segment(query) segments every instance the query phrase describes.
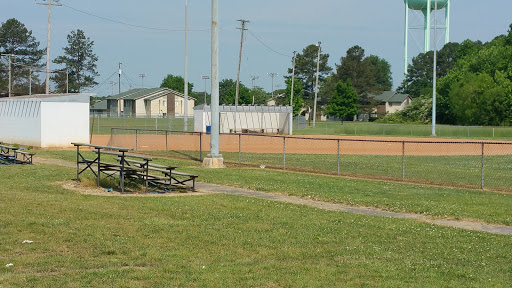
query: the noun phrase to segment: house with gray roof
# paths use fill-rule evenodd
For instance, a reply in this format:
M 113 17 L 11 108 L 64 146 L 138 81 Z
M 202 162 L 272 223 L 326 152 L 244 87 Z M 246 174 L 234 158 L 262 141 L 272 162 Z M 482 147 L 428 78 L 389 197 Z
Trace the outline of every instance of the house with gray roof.
M 109 114 L 128 115 L 161 116 L 177 116 L 184 115 L 184 95 L 176 91 L 166 88 L 136 88 L 107 98 L 107 110 Z M 193 108 L 195 105 L 195 98 L 188 96 L 188 111 L 187 115 L 193 115 Z
M 378 116 L 381 116 L 399 111 L 410 105 L 412 101 L 411 97 L 407 94 L 401 94 L 394 91 L 385 91 L 378 95 L 368 95 L 378 101 L 377 112 L 376 110 Z

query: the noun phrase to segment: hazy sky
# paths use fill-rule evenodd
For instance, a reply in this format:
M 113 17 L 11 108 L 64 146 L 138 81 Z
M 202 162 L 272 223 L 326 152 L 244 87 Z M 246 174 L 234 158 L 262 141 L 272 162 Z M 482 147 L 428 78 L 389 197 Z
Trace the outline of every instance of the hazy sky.
M 329 64 L 334 68 L 348 48 L 358 44 L 365 49 L 367 55 L 373 54 L 387 60 L 392 66 L 394 87 L 398 86 L 403 77 L 404 33 L 404 0 L 318 0 L 314 1 L 296 0 L 219 0 L 220 38 L 220 79 L 229 78 L 236 79 L 240 41 L 239 19 L 249 20 L 245 37 L 241 73 L 241 80 L 246 86 L 251 87 L 251 76 L 260 76 L 255 84 L 271 91 L 270 71 L 278 73 L 274 88 L 284 88 L 283 76 L 291 65 L 291 56 L 294 50 L 300 52 L 308 45 L 322 41 L 322 50 L 330 55 Z M 184 75 L 184 53 L 185 0 L 108 1 L 90 0 L 60 0 L 64 6 L 52 8 L 51 59 L 63 54 L 62 47 L 67 45 L 66 37 L 72 30 L 81 29 L 94 41 L 94 51 L 98 57 L 98 82 L 105 83 L 92 90 L 100 96 L 110 94 L 112 90 L 111 81 L 117 82 L 118 61 L 123 63 L 122 91 L 142 86 L 139 74 L 145 73 L 144 87 L 158 87 L 167 74 Z M 451 42 L 460 42 L 466 39 L 488 41 L 498 35 L 506 33 L 512 21 L 512 0 L 452 0 L 451 27 Z M 203 75 L 210 75 L 210 46 L 211 0 L 189 0 L 188 19 L 189 26 L 188 78 L 194 85 L 194 91 L 204 91 Z M 46 47 L 47 27 L 47 6 L 36 4 L 43 1 L 25 0 L 0 0 L 0 23 L 14 17 L 25 24 L 41 44 L 41 48 Z M 420 30 L 410 32 L 410 56 L 417 56 L 423 46 L 422 34 Z M 421 20 L 419 13 L 410 13 L 411 23 L 419 24 Z M 51 64 L 50 69 L 60 69 L 59 65 Z M 126 25 L 127 24 L 155 28 L 151 29 Z M 102 18 L 118 21 L 126 24 L 116 23 Z M 440 38 L 444 40 L 444 33 L 440 31 Z M 207 92 L 211 91 L 207 82 Z

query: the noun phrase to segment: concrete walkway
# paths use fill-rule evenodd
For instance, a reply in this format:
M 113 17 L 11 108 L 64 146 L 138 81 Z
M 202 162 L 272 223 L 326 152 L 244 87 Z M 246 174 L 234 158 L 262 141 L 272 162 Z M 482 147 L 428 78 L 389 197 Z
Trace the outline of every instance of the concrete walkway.
M 195 184 L 198 192 L 211 193 L 221 193 L 246 197 L 251 197 L 307 206 L 332 211 L 336 211 L 356 214 L 395 218 L 401 218 L 415 220 L 420 222 L 429 223 L 437 225 L 496 234 L 512 235 L 512 226 L 485 224 L 470 221 L 434 219 L 433 217 L 411 213 L 402 213 L 385 211 L 367 207 L 358 207 L 321 201 L 286 195 L 255 191 L 246 189 L 199 182 Z M 76 168 L 76 164 L 71 162 L 60 160 L 35 157 L 33 162 L 37 163 L 52 164 L 63 166 Z
M 246 189 L 230 187 L 215 184 L 201 183 L 196 183 L 197 190 L 200 192 L 221 193 L 240 196 L 258 198 L 295 204 L 308 206 L 331 211 L 337 211 L 356 214 L 396 218 L 402 218 L 416 220 L 420 222 L 431 223 L 437 225 L 446 226 L 455 228 L 500 234 L 512 235 L 512 226 L 485 224 L 469 221 L 433 219 L 435 218 L 419 214 L 407 213 L 401 213 L 385 211 L 366 207 L 355 207 L 346 205 L 314 200 L 293 196 L 254 191 Z

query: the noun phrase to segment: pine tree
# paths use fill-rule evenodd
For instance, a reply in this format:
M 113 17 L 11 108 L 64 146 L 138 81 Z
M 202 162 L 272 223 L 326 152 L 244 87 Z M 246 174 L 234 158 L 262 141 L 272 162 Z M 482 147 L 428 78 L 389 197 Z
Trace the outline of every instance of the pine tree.
M 51 78 L 56 84 L 56 90 L 59 92 L 66 92 L 66 74 L 65 70 L 67 70 L 69 79 L 69 92 L 80 93 L 82 89 L 96 85 L 95 77 L 99 76 L 96 70 L 97 66 L 96 63 L 98 59 L 96 55 L 93 52 L 94 41 L 91 41 L 90 38 L 86 37 L 83 31 L 79 29 L 73 31 L 67 36 L 68 46 L 63 48 L 64 52 L 64 56 L 60 56 L 53 60 L 53 63 L 64 65 L 63 73 L 55 73 Z

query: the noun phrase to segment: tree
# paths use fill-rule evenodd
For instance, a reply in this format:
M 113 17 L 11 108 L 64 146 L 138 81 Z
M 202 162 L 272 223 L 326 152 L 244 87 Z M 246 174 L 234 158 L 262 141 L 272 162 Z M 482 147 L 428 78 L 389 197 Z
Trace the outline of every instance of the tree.
M 28 65 L 37 68 L 43 67 L 40 62 L 45 52 L 45 49 L 38 49 L 40 43 L 32 36 L 32 32 L 27 29 L 24 24 L 13 18 L 9 19 L 0 26 L 0 53 L 5 54 L 12 54 L 17 56 L 11 57 L 12 63 L 12 67 L 13 91 L 23 92 L 28 94 L 28 80 L 29 70 Z M 0 91 L 8 91 L 8 57 L 2 56 L 0 64 Z M 39 85 L 40 81 L 36 76 L 32 75 L 33 84 Z
M 82 89 L 96 85 L 95 77 L 100 76 L 96 70 L 98 57 L 93 52 L 94 41 L 91 41 L 89 37 L 86 37 L 84 31 L 78 29 L 75 31 L 71 31 L 71 33 L 67 35 L 68 46 L 63 48 L 65 54 L 53 60 L 53 63 L 57 64 L 64 65 L 63 73 L 56 73 L 50 78 L 55 82 L 57 91 L 62 92 L 66 92 L 66 74 L 65 70 L 67 70 L 69 77 L 69 92 L 80 93 Z
M 269 98 L 267 92 L 265 92 L 263 88 L 258 86 L 255 86 L 254 88 L 250 90 L 250 94 L 254 99 L 254 104 L 257 105 L 266 105 L 268 98 Z
M 357 101 L 359 97 L 358 92 L 352 87 L 350 79 L 345 82 L 340 81 L 336 84 L 335 93 L 332 98 L 331 103 L 327 106 L 326 111 L 327 115 L 339 118 L 343 121 L 344 118 L 348 116 L 355 116 L 358 112 L 358 108 Z
M 378 93 L 391 90 L 392 85 L 391 66 L 387 61 L 378 57 L 379 56 L 371 55 L 365 58 L 365 52 L 363 48 L 357 45 L 348 49 L 345 57 L 340 58 L 340 65 L 336 65 L 337 72 L 333 77 L 335 82 L 351 80 L 352 86 L 360 95 L 367 93 Z
M 229 79 L 223 79 L 219 84 L 219 103 L 226 105 L 233 104 L 235 103 L 236 87 L 236 81 Z M 246 105 L 252 104 L 252 97 L 248 88 L 240 82 L 239 89 L 239 104 L 248 104 Z
M 300 112 L 304 105 L 304 102 L 302 97 L 303 93 L 302 83 L 299 81 L 294 81 L 294 85 L 293 92 L 294 90 L 293 101 L 293 116 L 297 116 Z M 290 105 L 291 95 L 291 79 L 287 79 L 286 82 L 287 87 L 286 88 L 285 94 L 286 96 L 285 101 L 285 105 Z
M 505 88 L 495 83 L 492 77 L 485 73 L 477 74 L 471 73 L 458 82 L 453 83 L 450 93 L 450 105 L 455 118 L 455 124 L 464 125 L 491 125 L 495 126 L 504 125 L 510 125 L 511 121 L 511 98 Z
M 314 44 L 312 44 L 303 49 L 301 53 L 296 54 L 295 81 L 299 81 L 302 82 L 303 91 L 304 91 L 303 97 L 308 100 L 308 102 L 312 103 L 314 98 L 316 76 L 318 52 L 318 47 Z M 332 69 L 327 63 L 329 58 L 329 54 L 322 53 L 320 54 L 319 77 L 319 81 L 323 81 L 326 76 L 328 76 Z M 289 68 L 287 72 L 291 75 L 293 69 Z
M 181 76 L 175 76 L 171 74 L 168 74 L 164 79 L 162 82 L 163 83 L 159 86 L 162 88 L 168 88 L 175 91 L 182 93 L 184 93 L 184 87 L 185 82 L 183 77 Z M 189 82 L 188 85 L 188 95 L 192 95 L 193 88 L 193 84 Z
M 433 51 L 428 51 L 428 52 L 420 54 L 412 59 L 412 63 L 408 66 L 406 78 L 404 80 L 401 85 L 397 90 L 402 93 L 409 94 L 412 99 L 423 95 L 431 95 L 433 90 L 433 59 L 434 55 Z M 461 56 L 458 43 L 447 43 L 437 54 L 437 77 L 440 78 L 448 74 L 448 73 L 455 65 L 458 60 Z

